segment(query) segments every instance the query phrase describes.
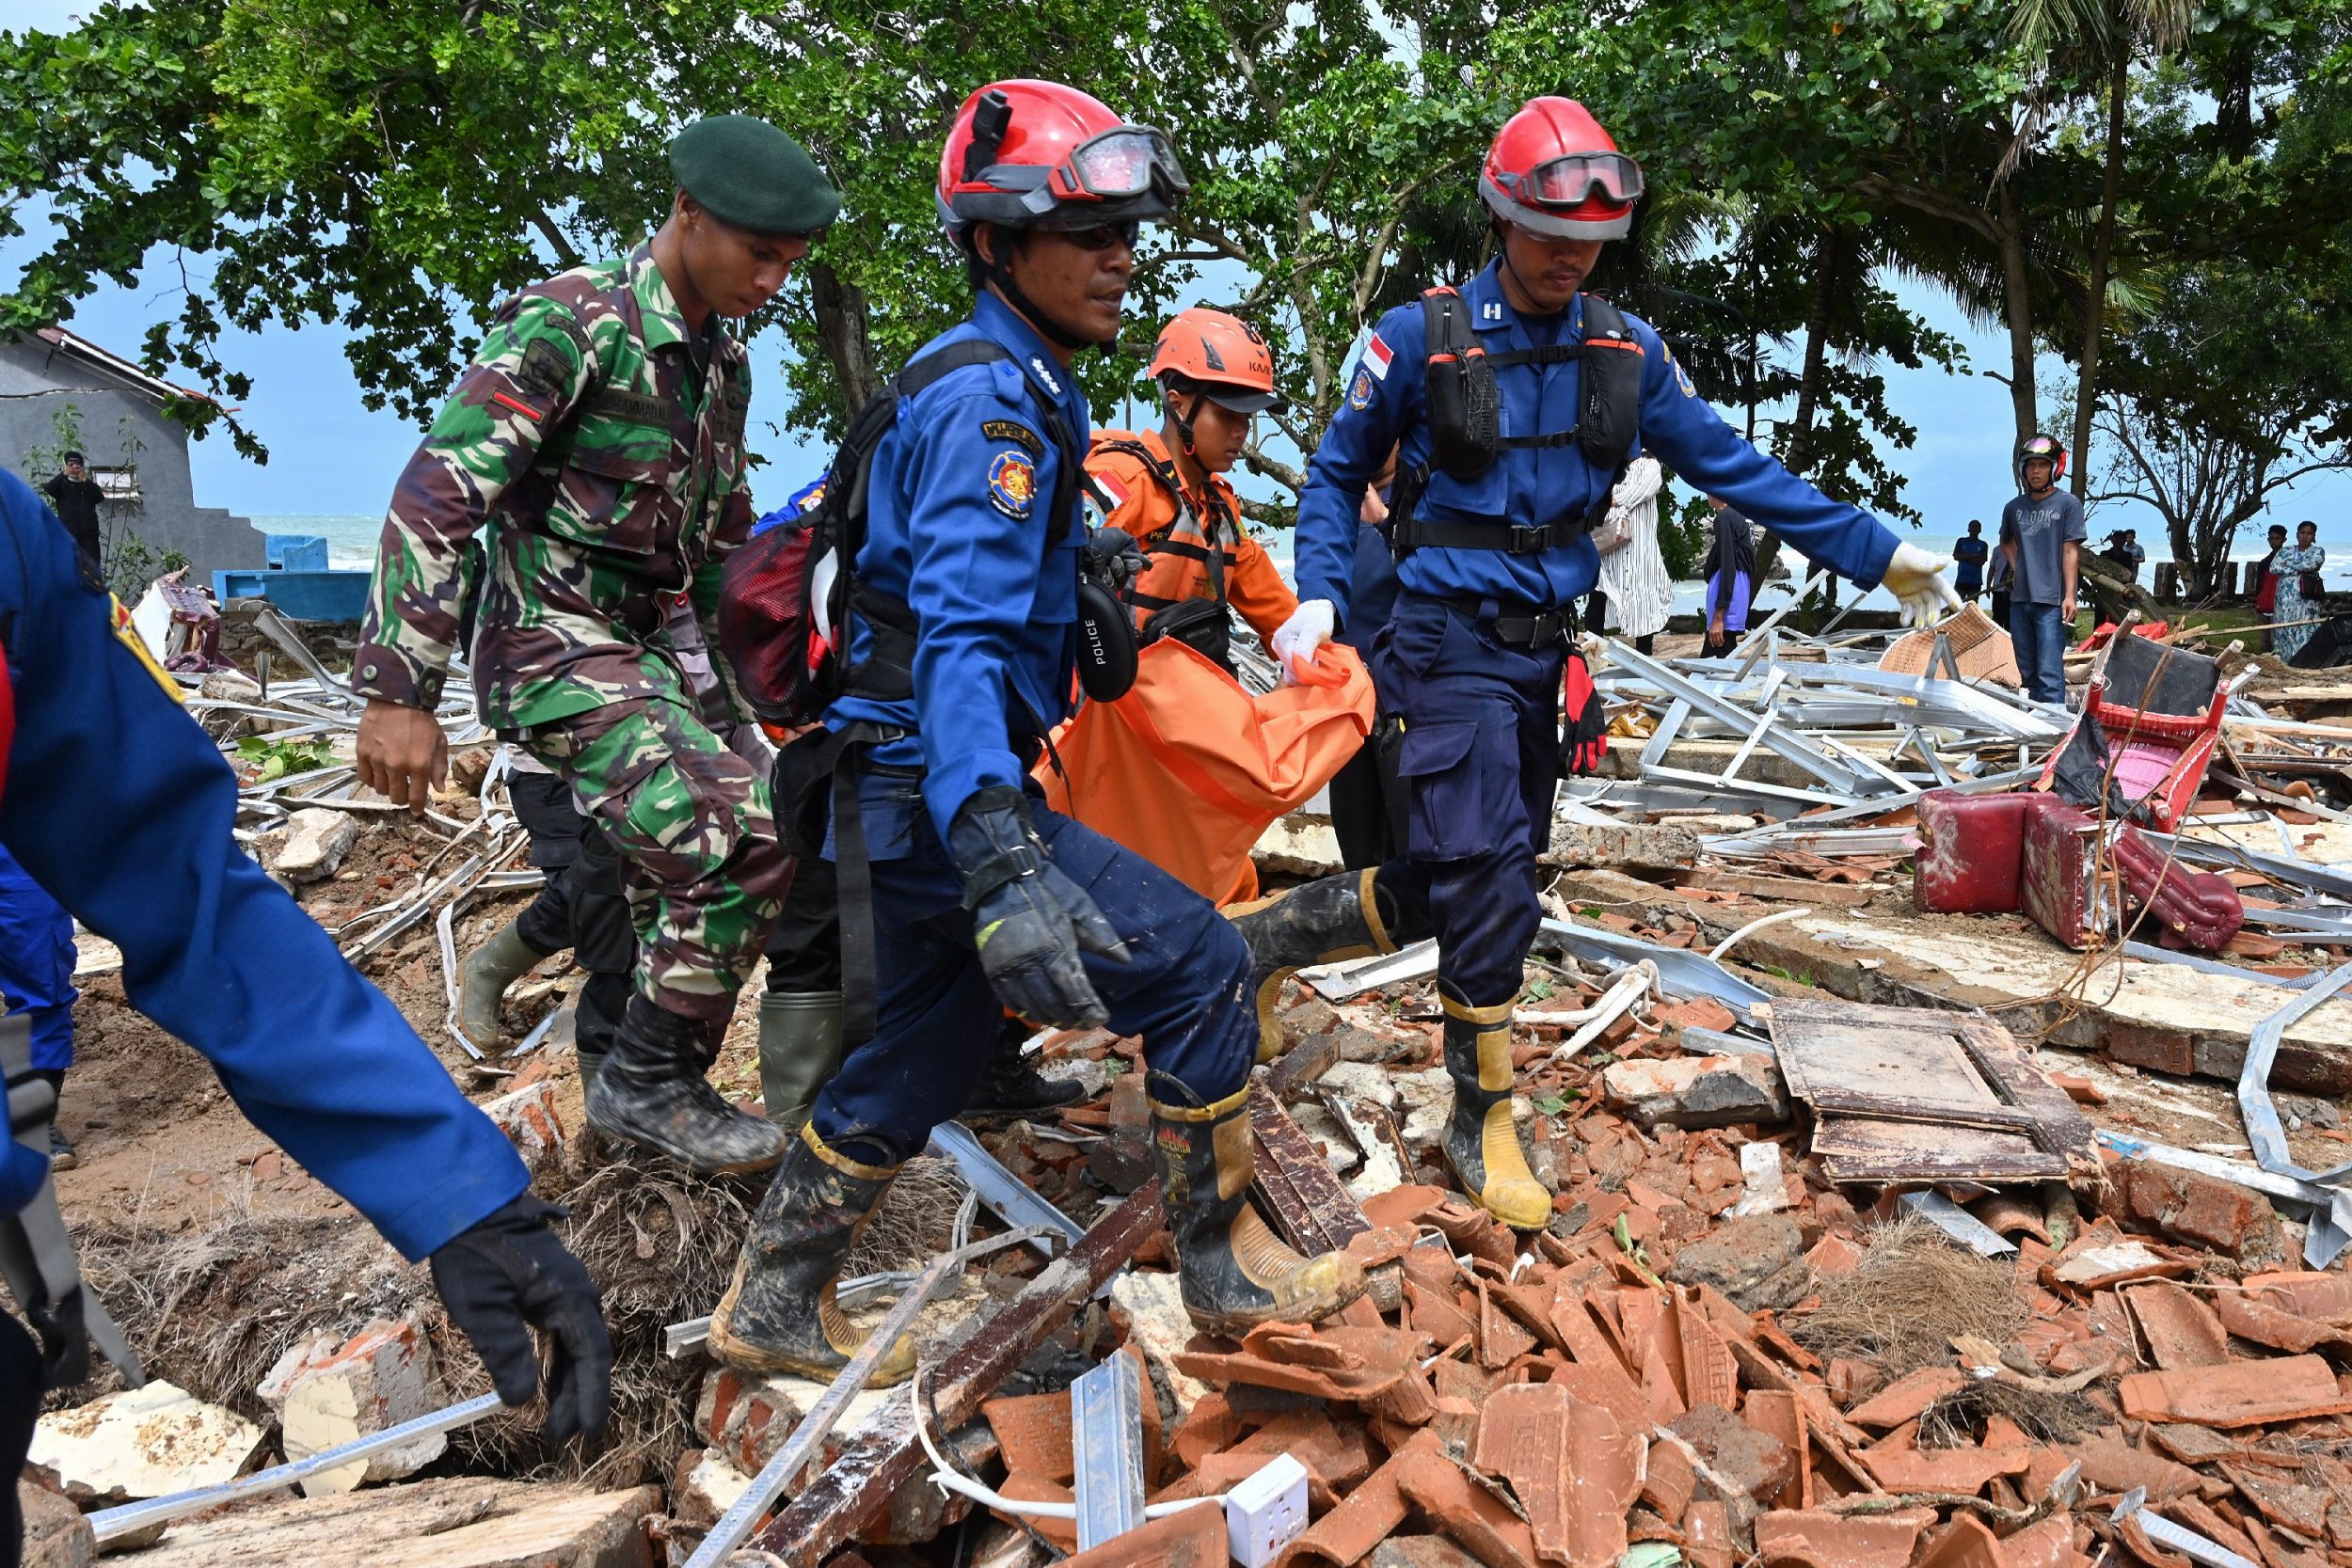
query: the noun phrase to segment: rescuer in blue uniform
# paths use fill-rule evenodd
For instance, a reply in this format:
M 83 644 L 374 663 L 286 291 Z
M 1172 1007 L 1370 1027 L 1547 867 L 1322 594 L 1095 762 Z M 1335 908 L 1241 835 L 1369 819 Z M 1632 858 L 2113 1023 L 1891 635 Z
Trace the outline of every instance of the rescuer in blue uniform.
M 1411 790 L 1408 853 L 1366 881 L 1336 878 L 1295 892 L 1291 955 L 1252 935 L 1261 964 L 1372 942 L 1425 912 L 1439 939 L 1446 1062 L 1456 1093 L 1444 1148 L 1467 1191 L 1513 1227 L 1541 1227 L 1551 1212 L 1512 1130 L 1509 1018 L 1539 918 L 1534 858 L 1547 844 L 1564 748 L 1558 721 L 1574 602 L 1594 589 L 1599 558 L 1588 536 L 1627 461 L 1648 449 L 1694 487 L 1724 498 L 1865 589 L 1883 583 L 1915 619 L 1957 601 L 1936 574 L 1944 562 L 1902 542 L 1857 507 L 1831 499 L 1738 436 L 1701 398 L 1653 328 L 1579 291 L 1605 240 L 1624 235 L 1643 188 L 1640 171 L 1579 103 L 1539 97 L 1506 122 L 1488 153 L 1479 187 L 1497 231 L 1497 259 L 1457 292 L 1435 292 L 1385 315 L 1352 371 L 1345 398 L 1310 465 L 1295 542 L 1299 611 L 1276 637 L 1277 655 L 1302 661 L 1350 621 L 1350 581 L 1363 486 L 1402 441 L 1392 521 L 1401 592 L 1387 626 L 1373 637 L 1375 677 L 1406 723 L 1398 768 Z
M 1060 84 L 1009 80 L 972 94 L 952 126 L 941 161 L 937 199 L 978 296 L 971 320 L 935 340 L 897 379 L 897 420 L 873 450 L 866 541 L 856 559 L 849 690 L 827 713 L 829 736 L 854 745 L 833 799 L 854 793 L 855 813 L 834 813 L 831 853 L 840 873 L 844 954 L 870 928 L 879 988 L 876 1033 L 851 1047 L 773 1178 L 709 1332 L 713 1352 L 738 1368 L 832 1376 L 860 1342 L 834 1307 L 833 1288 L 855 1230 L 934 1125 L 958 1114 L 991 1059 L 1002 1005 L 1041 1023 L 1109 1026 L 1143 1040 L 1158 1163 L 1187 1307 L 1213 1332 L 1326 1316 L 1362 1291 L 1361 1270 L 1341 1254 L 1304 1261 L 1274 1237 L 1243 1196 L 1250 1176 L 1246 1087 L 1257 1030 L 1241 994 L 1251 962 L 1244 942 L 1206 901 L 1146 861 L 1047 808 L 1027 777 L 1046 727 L 1069 711 L 1082 604 L 1080 490 L 1089 416 L 1071 362 L 1116 337 L 1140 222 L 1165 218 L 1188 186 L 1165 136 Z M 914 1351 L 904 1342 L 885 1352 L 875 1383 L 907 1377 Z M 792 787 L 780 786 L 780 816 L 799 822 Z M 870 920 L 855 892 L 870 874 Z M 1132 622 L 1108 599 L 1109 626 Z
M 408 1259 L 430 1259 L 437 1288 L 509 1403 L 527 1403 L 541 1382 L 527 1325 L 549 1337 L 549 1438 L 601 1432 L 609 1413 L 611 1352 L 596 1286 L 547 1223 L 562 1212 L 530 1196 L 527 1172 L 506 1136 L 463 1095 L 397 1009 L 344 960 L 328 934 L 232 842 L 236 777 L 126 626 L 117 629 L 107 596 L 83 584 L 70 537 L 20 478 L 0 471 L 0 845 L 77 920 L 122 950 L 122 983 L 131 1005 L 203 1054 L 253 1125 L 362 1213 Z M 23 1014 L 0 1022 L 12 1139 L 0 1147 L 0 1256 L 13 1294 L 41 1335 L 39 1350 L 12 1317 L 0 1312 L 0 1561 L 14 1561 L 15 1477 L 41 1387 L 69 1387 L 87 1376 L 86 1324 L 96 1320 L 62 1243 L 42 1253 L 43 1225 L 56 1220 L 46 1137 L 55 1094 L 32 1069 L 28 1025 Z

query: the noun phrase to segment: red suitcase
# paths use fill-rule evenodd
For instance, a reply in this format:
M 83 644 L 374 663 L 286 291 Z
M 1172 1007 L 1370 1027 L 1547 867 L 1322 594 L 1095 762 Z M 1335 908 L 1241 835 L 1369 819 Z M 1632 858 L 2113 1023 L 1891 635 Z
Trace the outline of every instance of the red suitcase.
M 2084 949 L 2106 923 L 2101 880 L 2097 874 L 2097 824 L 2089 815 L 2051 795 L 2030 794 L 2023 797 L 2031 802 L 2026 818 L 2021 877 L 2024 911 L 2060 942 L 2072 948 Z
M 2024 794 L 1964 795 L 1940 790 L 1923 794 L 1916 806 L 1917 834 L 1922 844 L 1915 859 L 1914 909 L 1925 912 L 1983 913 L 2014 912 L 2020 909 L 2025 825 L 2030 797 Z
M 2139 927 L 2142 940 L 2154 940 L 2159 934 L 2149 927 L 2160 927 L 2162 936 L 2207 952 L 2220 951 L 2245 924 L 2245 908 L 2237 889 L 2219 874 L 2195 870 L 2176 862 L 2167 865 L 2165 853 L 2137 830 L 2126 825 L 2118 835 L 2112 857 L 2128 898 L 2149 912 Z

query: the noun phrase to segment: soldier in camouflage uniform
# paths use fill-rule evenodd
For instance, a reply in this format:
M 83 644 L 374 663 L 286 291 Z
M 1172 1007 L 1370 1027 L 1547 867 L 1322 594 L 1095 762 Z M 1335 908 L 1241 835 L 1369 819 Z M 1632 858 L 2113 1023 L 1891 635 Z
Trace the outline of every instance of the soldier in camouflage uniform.
M 813 236 L 838 214 L 838 196 L 798 143 L 758 119 L 725 115 L 688 127 L 670 148 L 679 190 L 661 230 L 627 259 L 578 267 L 523 291 L 507 304 L 399 482 L 383 533 L 352 685 L 369 700 L 358 745 L 362 781 L 418 810 L 445 772 L 446 744 L 433 714 L 469 599 L 477 616 L 471 660 L 482 718 L 565 780 L 584 815 L 619 847 L 641 946 L 632 991 L 610 1054 L 588 1086 L 588 1121 L 707 1172 L 762 1169 L 780 1158 L 782 1137 L 769 1121 L 734 1110 L 703 1075 L 791 879 L 762 773 L 727 748 L 701 716 L 664 620 L 682 596 L 710 628 L 721 565 L 753 525 L 741 449 L 751 388 L 746 351 L 719 320 L 751 314 L 774 295 Z

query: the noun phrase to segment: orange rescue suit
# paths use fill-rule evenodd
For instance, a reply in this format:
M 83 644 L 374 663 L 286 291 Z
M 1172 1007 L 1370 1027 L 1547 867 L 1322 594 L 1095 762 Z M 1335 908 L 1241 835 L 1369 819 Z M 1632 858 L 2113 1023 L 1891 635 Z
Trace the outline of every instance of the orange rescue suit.
M 1138 632 L 1151 633 L 1152 617 L 1191 600 L 1216 600 L 1221 595 L 1263 641 L 1296 610 L 1299 602 L 1263 546 L 1243 529 L 1236 492 L 1221 475 L 1206 474 L 1207 494 L 1184 489 L 1164 439 L 1158 433 L 1095 432 L 1086 467 L 1113 506 L 1105 521 L 1135 535 L 1151 565 L 1122 594 L 1134 607 Z M 1212 557 L 1211 532 L 1216 539 L 1216 557 Z

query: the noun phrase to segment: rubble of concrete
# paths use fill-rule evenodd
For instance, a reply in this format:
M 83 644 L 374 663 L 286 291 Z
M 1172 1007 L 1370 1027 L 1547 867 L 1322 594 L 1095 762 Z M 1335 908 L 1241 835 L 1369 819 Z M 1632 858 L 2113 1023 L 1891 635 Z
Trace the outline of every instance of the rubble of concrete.
M 1650 658 L 1612 645 L 1595 667 L 1613 729 L 1602 774 L 1567 785 L 1542 873 L 1549 918 L 1529 958 L 1514 1032 L 1521 1137 L 1553 1211 L 1541 1231 L 1512 1233 L 1469 1203 L 1438 1147 L 1449 1099 L 1430 953 L 1311 970 L 1279 999 L 1287 1055 L 1257 1075 L 1258 1205 L 1292 1245 L 1357 1256 L 1372 1288 L 1335 1319 L 1216 1339 L 1193 1330 L 1152 1206 L 1140 1042 L 1099 1031 L 1041 1036 L 1039 1065 L 1089 1095 L 1052 1123 L 983 1129 L 977 1144 L 996 1164 L 957 1241 L 1003 1232 L 1009 1190 L 1087 1239 L 1100 1289 L 1069 1289 L 1062 1242 L 994 1251 L 924 1321 L 926 1436 L 993 1504 L 933 1485 L 903 1389 L 863 1391 L 739 1539 L 733 1562 L 874 1568 L 1226 1561 L 1240 1522 L 1216 1502 L 1159 1513 L 1118 1533 L 1016 1505 L 1075 1505 L 1104 1458 L 1082 1440 L 1073 1385 L 1116 1356 L 1138 1366 L 1141 1505 L 1226 1497 L 1287 1456 L 1304 1470 L 1297 1532 L 1273 1560 L 1300 1568 L 2352 1568 L 2352 1295 L 2337 1167 L 2352 1160 L 2352 684 L 2258 675 L 2231 689 L 2220 752 L 2165 848 L 2236 891 L 2246 921 L 2216 952 L 2183 949 L 2110 908 L 2080 950 L 2024 909 L 1949 913 L 1915 904 L 1927 799 L 2029 792 L 2073 721 L 2007 685 L 1993 640 L 1805 637 L 1768 626 L 1729 660 Z M 438 1433 L 107 1547 L 125 1563 L 683 1564 L 792 1440 L 826 1389 L 718 1369 L 680 1322 L 652 1440 L 603 1469 Z M 211 680 L 196 705 L 225 736 L 322 736 L 338 761 L 248 789 L 251 845 L 381 980 L 410 974 L 403 999 L 548 1190 L 597 1191 L 564 1042 L 549 981 L 516 988 L 504 1042 L 457 1040 L 438 1012 L 446 967 L 535 881 L 481 734 L 449 706 L 457 779 L 421 829 L 367 799 L 347 765 L 354 709 L 284 646 L 277 681 Z M 216 1483 L 429 1416 L 486 1387 L 420 1284 L 413 1309 L 378 1297 L 314 1334 L 308 1319 L 269 1377 L 234 1388 L 151 1386 L 44 1417 L 32 1488 L 36 1561 L 88 1561 L 104 1508 Z M 616 1269 L 725 1271 L 737 1234 L 702 1234 L 655 1196 L 599 1274 L 616 1311 L 632 1309 Z M 1309 812 L 1275 825 L 1257 860 L 1267 887 L 1339 869 L 1329 824 Z M 874 1268 L 855 1308 L 869 1323 L 941 1242 Z

